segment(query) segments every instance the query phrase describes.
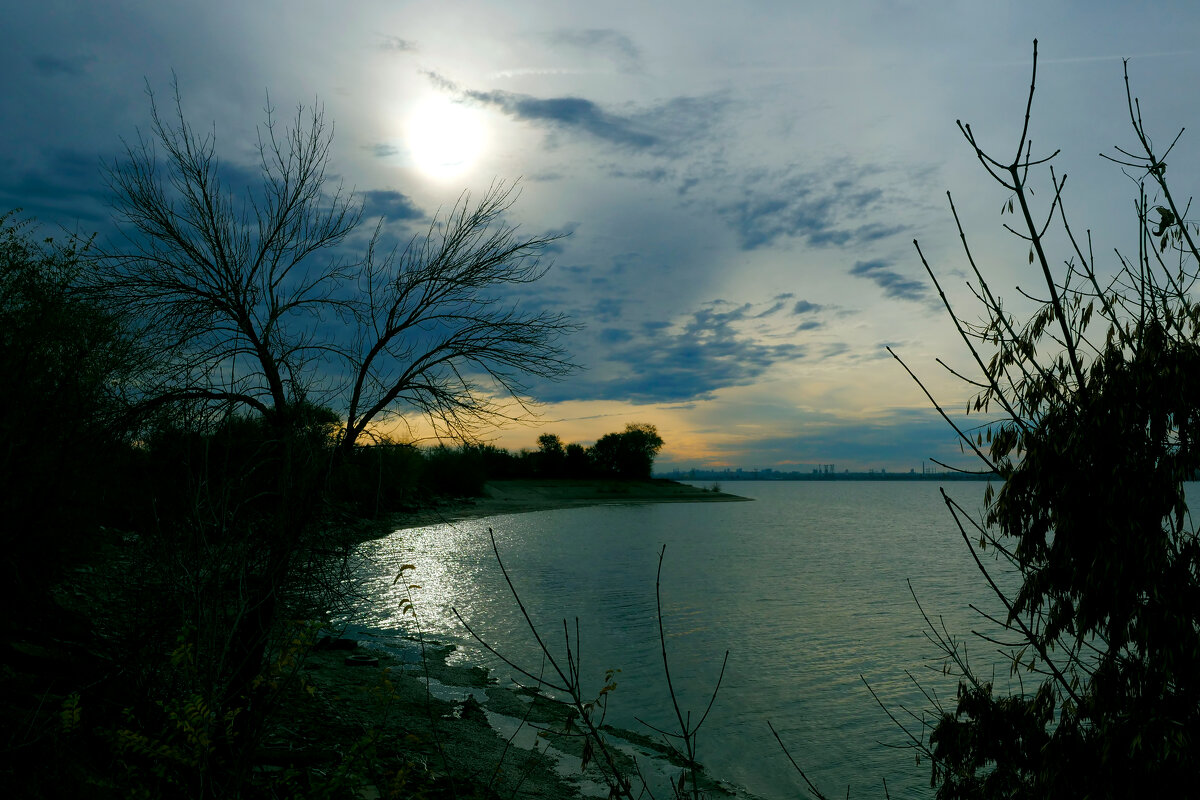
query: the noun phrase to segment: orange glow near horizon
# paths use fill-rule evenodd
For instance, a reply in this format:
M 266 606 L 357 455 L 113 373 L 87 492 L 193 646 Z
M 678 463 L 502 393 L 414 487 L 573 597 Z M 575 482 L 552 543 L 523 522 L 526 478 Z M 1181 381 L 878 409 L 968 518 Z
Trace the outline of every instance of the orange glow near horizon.
M 825 415 L 811 416 L 811 407 L 799 402 L 780 402 L 763 408 L 764 422 L 726 425 L 729 405 L 749 408 L 756 400 L 734 387 L 711 399 L 685 404 L 637 404 L 609 401 L 571 401 L 540 406 L 529 404 L 537 416 L 518 412 L 520 407 L 510 399 L 506 404 L 494 398 L 515 420 L 501 427 L 485 428 L 475 431 L 476 440 L 515 452 L 537 449 L 537 436 L 547 433 L 558 435 L 564 444 L 577 443 L 588 447 L 606 433 L 620 432 L 630 423 L 652 423 L 665 443 L 658 460 L 659 465 L 675 464 L 682 469 L 718 469 L 805 468 L 811 464 L 851 460 L 825 452 L 794 452 L 781 459 L 764 460 L 755 450 L 755 444 L 803 431 L 813 433 L 832 427 L 884 421 L 897 408 L 845 408 L 834 418 Z M 422 446 L 431 446 L 442 440 L 451 445 L 455 440 L 439 439 L 428 419 L 398 417 L 373 427 L 372 433 Z M 819 393 L 825 388 L 815 381 L 807 391 Z

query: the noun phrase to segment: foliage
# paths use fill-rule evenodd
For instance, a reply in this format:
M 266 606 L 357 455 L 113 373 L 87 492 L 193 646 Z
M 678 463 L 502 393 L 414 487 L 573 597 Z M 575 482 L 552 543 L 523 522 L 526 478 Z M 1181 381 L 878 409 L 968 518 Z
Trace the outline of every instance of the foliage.
M 663 445 L 663 441 L 654 426 L 646 423 L 629 423 L 624 432 L 607 434 L 600 438 L 589 452 L 594 469 L 601 475 L 630 479 L 650 479 L 653 460 Z
M 374 514 L 409 504 L 429 480 L 457 494 L 477 494 L 483 483 L 483 456 L 468 446 L 415 455 L 413 449 L 383 440 L 360 447 L 373 425 L 391 415 L 422 413 L 439 432 L 467 441 L 480 426 L 524 415 L 528 377 L 558 379 L 574 368 L 559 343 L 573 327 L 560 313 L 523 311 L 512 290 L 539 279 L 548 268 L 539 260 L 554 237 L 523 236 L 503 219 L 515 195 L 497 184 L 475 203 L 467 195 L 401 248 L 385 250 L 382 220 L 359 258 L 346 255 L 363 206 L 328 179 L 332 135 L 320 110 L 298 109 L 290 129 L 278 124 L 270 106 L 258 140 L 258 180 L 219 164 L 214 133 L 199 132 L 186 120 L 176 87 L 172 113 L 162 114 L 151 96 L 151 129 L 106 170 L 121 238 L 99 249 L 36 247 L 4 227 L 4 365 L 28 390 L 9 394 L 5 426 L 37 413 L 82 421 L 83 429 L 64 424 L 65 433 L 109 430 L 101 414 L 113 413 L 137 428 L 119 447 L 120 524 L 129 530 L 127 550 L 111 560 L 127 568 L 128 586 L 105 585 L 99 611 L 109 622 L 104 650 L 146 699 L 129 705 L 129 724 L 109 724 L 117 754 L 154 761 L 147 767 L 160 783 L 196 795 L 238 796 L 282 686 L 275 673 L 282 657 L 293 671 L 292 621 L 323 618 L 348 596 L 350 540 L 338 528 L 336 511 Z M 51 487 L 54 463 L 72 455 L 71 448 L 26 424 L 27 462 L 43 456 L 49 463 L 33 477 Z M 180 630 L 186 631 L 186 669 L 164 657 Z M 112 361 L 131 341 L 132 363 Z M 56 507 L 70 505 L 61 489 L 51 500 Z
M 485 481 L 525 479 L 619 479 L 644 480 L 650 477 L 654 456 L 663 444 L 653 425 L 630 424 L 624 432 L 606 434 L 591 449 L 579 443 L 565 444 L 556 433 L 539 434 L 537 450 L 523 449 L 515 453 L 494 445 L 465 443 L 454 446 L 442 443 L 432 447 L 421 448 L 385 443 L 386 447 L 408 447 L 414 464 L 403 479 L 409 482 L 403 490 L 389 478 L 386 482 L 391 491 L 410 497 L 449 496 L 466 497 L 482 495 Z M 364 488 L 374 498 L 376 482 L 386 494 L 383 477 L 369 471 L 348 473 L 363 476 L 370 485 Z M 356 456 L 376 462 L 376 445 L 356 447 Z M 396 510 L 405 506 L 385 503 L 378 506 L 380 510 Z M 351 489 L 338 498 L 355 495 Z
M 538 436 L 538 472 L 545 477 L 563 477 L 566 469 L 566 453 L 563 442 L 556 434 L 548 433 Z
M 565 447 L 564 470 L 565 476 L 569 478 L 581 478 L 589 474 L 590 464 L 586 449 L 578 443 L 570 443 Z
M 358 445 L 338 459 L 333 468 L 327 490 L 332 501 L 343 506 L 353 515 L 370 518 L 377 517 L 382 513 L 406 510 L 416 505 L 419 499 L 419 486 L 424 466 L 423 453 L 413 445 L 381 437 L 368 445 Z
M 460 497 L 472 497 L 482 495 L 486 477 L 483 454 L 476 448 L 466 445 L 456 449 L 442 445 L 426 450 L 424 454 L 424 484 L 443 494 Z
M 314 624 L 335 611 L 352 585 L 349 544 L 339 520 L 409 507 L 434 494 L 477 495 L 488 475 L 522 474 L 535 460 L 469 441 L 479 425 L 511 417 L 497 397 L 524 402 L 527 377 L 557 379 L 572 368 L 558 342 L 573 327 L 558 313 L 526 313 L 510 300 L 512 289 L 545 273 L 539 258 L 553 238 L 523 237 L 502 219 L 513 195 L 498 185 L 475 204 L 466 197 L 405 247 L 383 255 L 379 229 L 358 261 L 341 257 L 362 211 L 350 197 L 325 191 L 329 140 L 322 114 L 298 112 L 293 130 L 279 132 L 270 111 L 260 145 L 262 183 L 244 193 L 229 188 L 211 136 L 197 134 L 184 119 L 177 96 L 173 121 L 152 108 L 151 141 L 141 140 L 108 172 L 126 239 L 99 252 L 81 239 L 35 242 L 28 226 L 0 216 L 0 365 L 11 380 L 1 403 L 3 507 L 8 522 L 2 574 L 11 623 L 1 672 L 6 753 L 22 753 L 28 769 L 5 768 L 3 778 L 18 794 L 41 795 L 53 775 L 62 794 L 110 796 L 344 796 L 357 788 L 374 745 L 364 738 L 324 782 L 286 772 L 264 790 L 253 768 L 282 696 L 298 687 Z M 373 422 L 413 409 L 465 444 L 424 450 L 375 436 L 363 445 Z M 584 474 L 587 460 L 583 447 L 554 440 L 555 473 Z M 71 560 L 87 554 L 87 567 L 70 574 Z
M 0 374 L 4 374 L 5 388 L 0 395 L 0 485 L 0 513 L 5 521 L 4 551 L 0 558 L 0 577 L 6 607 L 14 618 L 29 612 L 25 600 L 40 597 L 59 560 L 46 557 L 48 543 L 60 544 L 64 553 L 83 545 L 92 507 L 105 503 L 105 495 L 114 489 L 106 471 L 123 446 L 121 409 L 116 392 L 134 349 L 115 319 L 78 291 L 78 279 L 85 266 L 87 243 L 60 244 L 49 238 L 36 242 L 31 223 L 15 221 L 11 213 L 0 216 Z M 36 528 L 42 536 L 27 535 Z
M 950 423 L 985 467 L 1004 479 L 998 491 L 989 487 L 982 516 L 973 516 L 947 497 L 947 503 L 989 586 L 1008 610 L 993 641 L 1007 652 L 1022 689 L 1006 696 L 972 669 L 958 640 L 936 636 L 962 683 L 952 708 L 938 708 L 928 743 L 913 733 L 913 743 L 931 759 L 939 798 L 1154 794 L 1191 785 L 1200 751 L 1200 548 L 1182 485 L 1200 470 L 1200 307 L 1191 297 L 1200 266 L 1195 227 L 1167 184 L 1165 157 L 1175 143 L 1160 153 L 1148 134 L 1126 76 L 1129 115 L 1137 145 L 1112 157 L 1136 183 L 1138 236 L 1134 253 L 1119 254 L 1110 278 L 1099 269 L 1087 239 L 1076 238 L 1063 205 L 1065 179 L 1049 168 L 1051 190 L 1040 222 L 1032 206 L 1031 171 L 1051 160 L 1032 156 L 1027 132 L 1036 81 L 1031 84 L 1024 128 L 1012 162 L 995 160 L 982 149 L 969 125 L 959 125 L 985 170 L 1010 193 L 1003 207 L 1021 221 L 1015 226 L 1043 280 L 1045 298 L 1024 325 L 1007 313 L 966 248 L 985 318 L 979 325 L 950 313 L 979 370 L 971 412 L 996 411 L 1001 417 L 973 435 Z M 990 549 L 1021 576 L 1016 593 L 1003 592 L 977 552 Z M 1063 271 L 1051 270 L 1047 231 L 1056 220 L 1069 248 Z

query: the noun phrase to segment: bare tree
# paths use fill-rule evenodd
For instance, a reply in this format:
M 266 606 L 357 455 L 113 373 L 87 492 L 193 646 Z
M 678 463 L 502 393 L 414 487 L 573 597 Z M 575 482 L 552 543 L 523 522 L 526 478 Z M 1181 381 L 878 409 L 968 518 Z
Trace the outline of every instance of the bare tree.
M 151 93 L 151 128 L 106 171 L 124 241 L 105 253 L 104 296 L 121 306 L 157 346 L 156 380 L 141 385 L 142 402 L 151 405 L 189 398 L 269 413 L 285 426 L 297 405 L 318 398 L 346 415 L 342 445 L 348 449 L 380 417 L 413 409 L 431 418 L 440 433 L 466 438 L 482 424 L 504 420 L 504 395 L 525 407 L 528 376 L 557 380 L 574 368 L 559 342 L 574 326 L 560 313 L 526 310 L 499 295 L 504 288 L 536 281 L 547 271 L 540 258 L 557 236 L 523 236 L 502 217 L 515 199 L 512 189 L 497 183 L 476 203 L 465 193 L 445 218 L 435 219 L 403 249 L 382 253 L 382 219 L 361 258 L 344 255 L 346 240 L 362 221 L 363 206 L 339 184 L 327 191 L 332 132 L 320 108 L 298 109 L 292 126 L 282 131 L 268 101 L 258 143 L 258 183 L 236 192 L 217 157 L 215 131 L 199 132 L 184 117 L 177 84 L 173 84 L 173 114 L 163 115 Z
M 354 306 L 359 324 L 352 359 L 355 371 L 346 410 L 347 424 L 343 444 L 350 447 L 371 422 L 398 406 L 418 409 L 434 422 L 437 432 L 465 439 L 480 425 L 509 417 L 494 395 L 497 389 L 525 410 L 526 376 L 558 379 L 574 368 L 556 341 L 575 327 L 561 313 L 527 312 L 490 294 L 493 287 L 533 283 L 546 273 L 539 256 L 555 237 L 525 238 L 501 219 L 513 199 L 511 190 L 495 184 L 477 204 L 464 194 L 444 221 L 434 220 L 422 237 L 414 237 L 402 252 L 394 251 L 380 260 L 371 249 L 361 271 L 362 301 Z M 491 387 L 480 385 L 480 378 L 490 379 Z

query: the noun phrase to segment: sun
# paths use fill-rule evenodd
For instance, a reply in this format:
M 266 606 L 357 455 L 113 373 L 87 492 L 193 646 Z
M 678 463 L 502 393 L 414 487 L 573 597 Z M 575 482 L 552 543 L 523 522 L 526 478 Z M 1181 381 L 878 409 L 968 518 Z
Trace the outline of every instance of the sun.
M 455 102 L 444 96 L 434 96 L 419 104 L 408 117 L 405 133 L 405 145 L 416 168 L 429 177 L 437 179 L 455 178 L 468 170 L 477 160 L 483 151 L 486 143 L 486 127 L 483 115 L 480 111 Z

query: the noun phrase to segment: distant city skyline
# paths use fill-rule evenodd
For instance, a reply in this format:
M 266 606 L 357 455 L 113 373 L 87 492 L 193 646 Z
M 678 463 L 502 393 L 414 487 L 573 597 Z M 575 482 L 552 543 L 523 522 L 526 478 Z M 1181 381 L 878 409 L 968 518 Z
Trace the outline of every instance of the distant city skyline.
M 0 102 L 0 211 L 22 206 L 48 236 L 67 230 L 111 236 L 101 168 L 149 126 L 148 86 L 165 103 L 175 74 L 188 119 L 214 134 L 230 174 L 252 177 L 267 93 L 282 122 L 301 104 L 319 103 L 335 127 L 331 172 L 364 201 L 367 222 L 349 246 L 359 248 L 379 217 L 389 240 L 403 242 L 468 190 L 478 197 L 496 180 L 520 183 L 520 196 L 508 218 L 530 234 L 560 233 L 548 275 L 519 295 L 525 308 L 563 310 L 585 326 L 567 345 L 583 369 L 565 382 L 531 384 L 529 400 L 540 403 L 540 422 L 480 434 L 507 449 L 534 448 L 539 432 L 586 444 L 631 422 L 652 422 L 665 440 L 660 469 L 743 467 L 791 470 L 832 462 L 842 469 L 916 470 L 930 458 L 972 467 L 922 392 L 883 348 L 896 349 L 952 414 L 960 414 L 972 392 L 933 360 L 970 372 L 971 365 L 912 247 L 916 238 L 962 316 L 975 317 L 958 235 L 945 198 L 950 190 L 981 265 L 1018 315 L 1028 307 L 1013 287 L 1034 285 L 1022 245 L 1001 228 L 1006 194 L 985 175 L 954 123 L 969 122 L 984 146 L 1009 159 L 1020 132 L 1034 37 L 1042 52 L 1031 129 L 1036 156 L 1061 148 L 1056 169 L 1069 175 L 1066 204 L 1077 229 L 1091 229 L 1101 275 L 1112 273 L 1113 248 L 1134 248 L 1133 183 L 1097 154 L 1131 142 L 1122 77 L 1124 57 L 1149 128 L 1162 143 L 1196 122 L 1200 88 L 1178 77 L 1197 73 L 1200 7 L 1182 2 L 1138 6 L 1113 2 L 919 4 L 910 2 L 752 3 L 349 2 L 215 2 L 186 6 L 141 0 L 96 4 L 51 1 L 8 9 Z M 1169 167 L 1180 190 L 1200 184 L 1200 141 L 1189 129 L 1172 154 Z M 1044 176 L 1034 179 L 1035 202 L 1048 203 Z

